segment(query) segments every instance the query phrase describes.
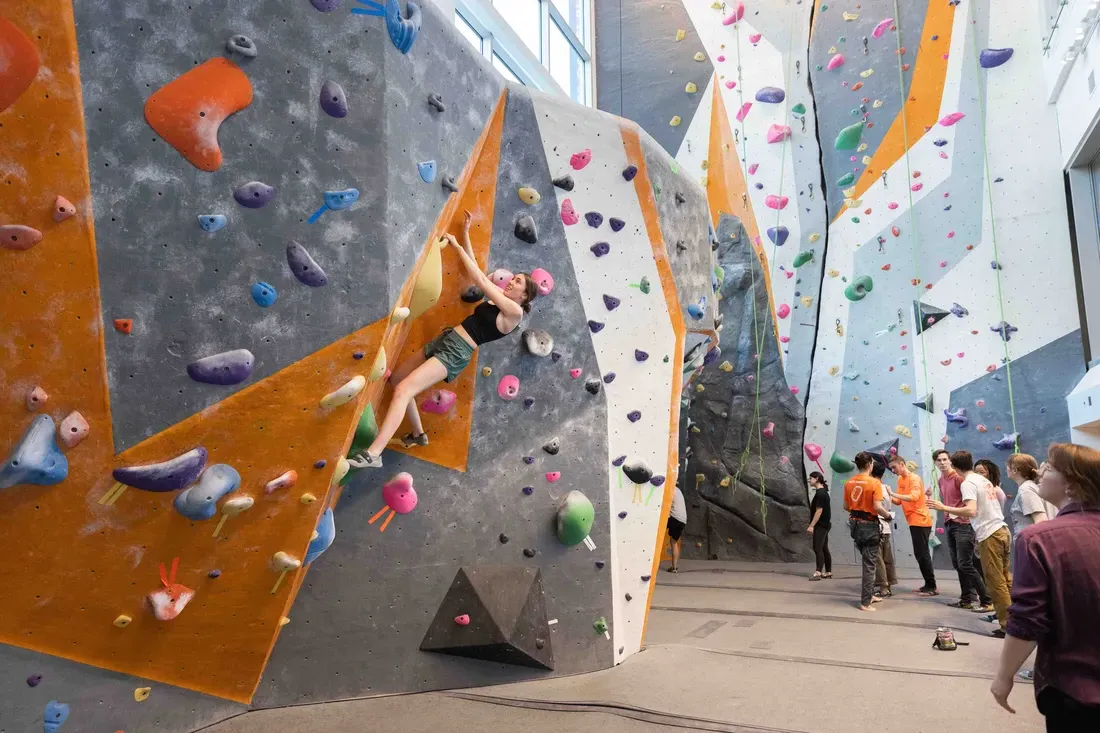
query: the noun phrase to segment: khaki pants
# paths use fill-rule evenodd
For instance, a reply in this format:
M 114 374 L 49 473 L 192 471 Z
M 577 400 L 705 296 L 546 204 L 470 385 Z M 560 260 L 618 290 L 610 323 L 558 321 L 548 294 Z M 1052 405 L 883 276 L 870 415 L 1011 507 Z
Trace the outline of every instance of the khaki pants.
M 978 547 L 985 578 L 985 583 L 995 609 L 998 621 L 1003 630 L 1006 626 L 1009 606 L 1011 602 L 1012 579 L 1009 564 L 1011 538 L 1007 528 L 1003 527 L 979 543 Z
M 883 534 L 880 540 L 880 551 L 876 563 L 875 585 L 879 591 L 885 591 L 898 584 L 895 569 L 894 558 L 892 548 L 892 534 Z

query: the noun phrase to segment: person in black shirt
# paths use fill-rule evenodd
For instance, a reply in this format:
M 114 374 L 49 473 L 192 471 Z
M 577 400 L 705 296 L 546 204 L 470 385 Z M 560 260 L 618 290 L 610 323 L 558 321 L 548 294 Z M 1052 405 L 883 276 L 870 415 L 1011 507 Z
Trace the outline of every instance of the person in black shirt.
M 827 484 L 823 475 L 816 471 L 809 474 L 809 485 L 816 490 L 811 502 L 810 507 L 812 518 L 806 531 L 812 535 L 816 564 L 816 570 L 808 580 L 816 581 L 833 577 L 831 568 L 832 564 L 831 555 L 828 545 L 829 534 L 831 527 L 831 503 Z

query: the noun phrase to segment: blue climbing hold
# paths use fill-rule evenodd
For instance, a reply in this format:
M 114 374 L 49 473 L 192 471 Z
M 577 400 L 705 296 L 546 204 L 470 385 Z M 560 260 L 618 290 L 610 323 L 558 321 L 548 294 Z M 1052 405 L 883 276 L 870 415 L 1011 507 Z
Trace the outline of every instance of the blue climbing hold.
M 690 316 L 695 320 L 700 320 L 705 316 L 707 303 L 707 296 L 702 296 L 697 303 L 687 305 L 687 310 Z
M 528 496 L 532 495 L 534 491 L 534 487 L 530 486 L 527 486 L 522 489 L 523 493 Z
M 417 163 L 419 174 L 422 180 L 427 183 L 432 183 L 436 180 L 437 168 L 436 161 L 432 160 Z
M 762 88 L 756 93 L 755 98 L 757 102 L 775 104 L 782 103 L 785 99 L 785 91 L 777 87 L 768 86 Z
M 309 542 L 303 564 L 308 565 L 322 555 L 332 544 L 335 538 L 335 528 L 333 511 L 330 506 L 322 515 L 316 528 L 316 536 Z
M 348 209 L 359 200 L 360 192 L 355 187 L 342 190 L 334 191 L 328 191 L 323 194 L 324 202 L 320 208 L 309 218 L 308 223 L 313 224 L 327 211 L 332 210 L 344 210 Z
M 227 223 L 227 219 L 224 215 L 218 214 L 206 214 L 198 216 L 199 225 L 206 233 L 214 233 L 225 227 Z
M 617 308 L 621 304 L 621 300 L 618 298 L 610 295 L 604 294 L 603 297 L 603 301 L 607 310 L 611 311 Z
M 777 246 L 782 246 L 787 241 L 789 234 L 789 229 L 785 226 L 778 226 L 776 227 L 771 227 L 767 229 L 767 234 L 770 240 Z
M 1013 450 L 1018 442 L 1020 437 L 1018 432 L 1012 432 L 1014 433 L 1003 434 L 1002 438 L 993 442 L 993 446 L 999 450 Z
M 352 14 L 380 17 L 384 18 L 391 41 L 402 54 L 408 54 L 416 40 L 420 30 L 422 21 L 422 14 L 418 5 L 410 0 L 407 4 L 403 17 L 398 0 L 386 0 L 384 5 L 376 0 L 355 0 L 367 8 L 352 8 Z
M 529 465 L 533 464 L 535 460 L 534 456 L 524 456 L 522 460 L 525 464 Z
M 49 415 L 41 414 L 33 419 L 21 438 L 0 468 L 0 489 L 7 488 L 20 484 L 28 484 L 45 486 L 54 485 L 64 480 L 68 474 L 68 463 L 66 457 L 62 454 L 55 441 L 55 423 Z
M 1014 55 L 1014 48 L 1005 48 L 997 49 L 987 48 L 980 51 L 979 62 L 981 67 L 987 69 L 995 68 L 1004 64 Z
M 275 288 L 270 284 L 261 281 L 254 284 L 251 289 L 251 295 L 256 304 L 262 307 L 269 307 L 277 301 L 278 294 Z
M 610 384 L 615 380 L 616 376 L 616 372 L 609 372 L 603 376 L 603 380 L 605 384 Z
M 644 362 L 648 360 L 649 354 L 643 350 L 635 349 L 634 354 L 635 358 L 637 362 Z
M 173 505 L 177 512 L 186 518 L 195 521 L 201 521 L 209 519 L 217 513 L 217 501 L 240 486 L 241 476 L 234 468 L 226 464 L 213 464 L 204 471 L 196 484 L 178 494 L 173 501 Z
M 947 422 L 957 424 L 961 428 L 967 428 L 969 421 L 966 408 L 960 408 L 952 412 L 952 411 L 945 409 L 944 412 Z
M 633 165 L 629 165 L 623 170 L 622 175 L 625 181 L 629 182 L 634 180 L 638 172 L 637 166 Z
M 60 703 L 55 700 L 51 700 L 46 704 L 43 717 L 44 727 L 44 733 L 55 733 L 69 717 L 70 711 L 70 707 L 68 704 Z
M 601 331 L 605 327 L 604 323 L 592 320 L 588 320 L 588 325 L 590 330 L 593 334 Z

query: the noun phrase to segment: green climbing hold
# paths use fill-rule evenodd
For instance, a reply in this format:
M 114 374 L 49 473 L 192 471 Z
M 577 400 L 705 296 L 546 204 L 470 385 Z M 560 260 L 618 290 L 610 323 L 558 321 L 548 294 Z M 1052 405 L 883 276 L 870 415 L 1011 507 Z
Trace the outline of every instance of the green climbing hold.
M 795 114 L 805 114 L 807 110 L 806 106 L 800 102 L 793 106 L 791 111 Z
M 839 43 L 845 43 L 846 41 L 846 36 L 840 36 L 838 40 Z
M 650 283 L 647 277 L 643 276 L 639 284 L 639 288 L 643 294 L 650 294 Z
M 844 474 L 852 472 L 857 468 L 854 462 L 853 462 L 839 453 L 834 451 L 829 460 L 829 465 L 832 470 L 837 473 Z
M 844 293 L 847 299 L 854 302 L 859 301 L 865 298 L 867 294 L 873 290 L 873 282 L 871 276 L 863 275 L 854 279 L 851 284 L 846 287 Z
M 668 355 L 665 355 L 663 359 L 663 363 L 669 363 L 670 359 Z
M 821 64 L 817 64 L 819 65 L 816 65 L 815 70 L 820 71 L 824 68 L 823 67 Z
M 581 543 L 589 535 L 594 519 L 594 508 L 590 500 L 582 492 L 574 490 L 570 492 L 560 506 L 557 513 L 557 534 L 560 542 L 568 547 Z
M 828 10 L 829 6 L 827 4 L 823 4 L 820 6 L 820 10 L 823 12 Z
M 842 129 L 839 133 L 835 141 L 835 150 L 854 150 L 859 146 L 864 128 L 864 122 L 860 121 Z
M 671 169 L 674 174 L 678 174 L 680 171 L 678 163 L 674 162 L 671 165 Z
M 855 178 L 854 173 L 850 172 L 840 178 L 836 180 L 836 187 L 845 187 L 849 186 L 854 183 Z
M 374 410 L 372 405 L 368 403 L 361 414 L 355 432 L 348 456 L 363 452 L 373 443 L 378 434 L 378 427 L 375 416 Z
M 597 633 L 602 634 L 606 634 L 609 628 L 605 618 L 603 617 L 598 617 L 593 624 L 593 627 Z
M 806 264 L 814 259 L 815 253 L 813 249 L 801 252 L 794 258 L 793 265 L 796 269 Z
M 855 216 L 853 216 L 852 218 L 851 216 L 851 221 L 858 224 L 861 221 L 859 217 Z

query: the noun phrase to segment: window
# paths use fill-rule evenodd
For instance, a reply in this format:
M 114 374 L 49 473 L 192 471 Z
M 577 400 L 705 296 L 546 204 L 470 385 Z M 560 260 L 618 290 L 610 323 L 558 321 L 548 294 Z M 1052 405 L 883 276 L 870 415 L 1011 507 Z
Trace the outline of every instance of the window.
M 506 79 L 551 93 L 561 93 L 582 104 L 589 104 L 593 101 L 592 86 L 593 75 L 589 16 L 594 0 L 455 0 L 455 26 L 492 64 Z

